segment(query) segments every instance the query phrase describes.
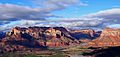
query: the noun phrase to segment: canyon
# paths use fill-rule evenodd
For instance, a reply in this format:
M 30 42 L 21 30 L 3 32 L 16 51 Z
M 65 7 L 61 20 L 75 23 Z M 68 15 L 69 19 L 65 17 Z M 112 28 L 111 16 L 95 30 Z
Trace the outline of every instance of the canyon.
M 86 47 L 84 48 L 95 47 L 105 47 L 120 46 L 120 42 L 119 44 L 120 38 L 120 30 L 118 27 L 117 29 L 111 28 L 106 28 L 102 30 L 104 31 L 97 31 L 90 29 L 73 30 L 70 30 L 63 27 L 27 27 L 29 28 L 21 27 L 14 27 L 3 36 L 2 37 L 0 40 L 0 48 L 5 51 L 9 52 L 14 51 L 20 51 L 24 50 L 25 51 L 27 49 L 31 49 L 31 48 L 35 50 L 41 50 L 46 49 L 52 47 L 59 47 L 63 48 L 65 47 L 72 46 L 76 45 Z M 81 43 L 86 43 L 85 45 L 81 45 Z

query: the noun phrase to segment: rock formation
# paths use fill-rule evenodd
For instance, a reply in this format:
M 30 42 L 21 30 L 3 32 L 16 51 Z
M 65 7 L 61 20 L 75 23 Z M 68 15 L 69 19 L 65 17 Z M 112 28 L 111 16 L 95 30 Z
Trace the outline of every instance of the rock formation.
M 72 30 L 67 30 L 66 28 L 62 27 L 30 27 L 26 28 L 22 27 L 15 27 L 8 32 L 6 32 L 6 36 L 2 38 L 0 44 L 0 48 L 2 48 L 6 51 L 14 51 L 18 50 L 17 51 L 22 49 L 25 50 L 28 48 L 32 48 L 37 49 L 37 48 L 42 49 L 40 48 L 55 47 L 67 47 L 65 46 L 80 44 L 80 39 L 77 39 L 77 37 L 81 38 L 85 39 L 84 38 L 88 38 L 90 39 L 94 38 L 97 32 L 96 32 L 93 30 L 87 29 L 89 30 L 76 30 L 70 31 Z M 84 42 L 90 42 L 90 40 L 86 40 L 88 39 L 84 40 L 82 41 Z
M 89 42 L 89 45 L 97 47 L 101 47 L 110 46 L 120 46 L 120 29 L 118 28 L 105 28 L 102 32 L 100 36 L 101 37 L 99 37 L 91 42 Z
M 71 30 L 70 33 L 71 31 L 71 36 L 72 36 L 78 39 L 78 40 L 83 39 L 87 38 L 85 39 L 91 39 L 91 40 L 96 38 L 99 37 L 100 33 L 97 32 L 99 31 L 95 31 L 90 29 L 84 29 L 82 30 Z
M 4 45 L 4 49 L 5 51 L 9 51 L 20 50 L 22 46 L 23 50 L 25 48 L 44 48 L 48 46 L 48 47 L 63 46 L 70 45 L 70 43 L 76 43 L 76 39 L 72 37 L 66 29 L 62 27 L 52 27 L 54 28 L 48 27 L 30 27 L 26 28 L 16 27 L 10 30 L 10 31 L 6 33 L 6 35 L 3 39 L 2 37 L 0 44 L 2 48 Z

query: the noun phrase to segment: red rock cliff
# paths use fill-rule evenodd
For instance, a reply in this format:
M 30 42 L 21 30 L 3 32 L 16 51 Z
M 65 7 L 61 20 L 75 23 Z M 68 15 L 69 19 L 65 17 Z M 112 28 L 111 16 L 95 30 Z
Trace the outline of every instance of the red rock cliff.
M 111 46 L 120 46 L 120 28 L 105 28 L 102 32 L 99 38 L 96 39 L 91 42 L 89 42 L 89 45 L 98 47 Z

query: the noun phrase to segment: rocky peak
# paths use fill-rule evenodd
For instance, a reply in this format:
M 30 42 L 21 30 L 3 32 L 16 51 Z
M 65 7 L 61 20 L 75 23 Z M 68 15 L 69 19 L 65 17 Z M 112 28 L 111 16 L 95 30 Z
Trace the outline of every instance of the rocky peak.
M 105 28 L 102 32 L 100 36 L 101 37 L 99 37 L 88 44 L 90 44 L 92 46 L 100 47 L 109 46 L 120 46 L 120 28 Z
M 105 28 L 102 33 L 101 36 L 102 37 L 112 36 L 116 36 L 117 37 L 118 36 L 119 38 L 120 34 L 120 29 L 118 28 Z
M 95 30 L 89 29 L 84 29 L 82 30 L 72 30 L 70 31 L 71 35 L 78 39 L 84 38 L 93 39 L 97 37 L 96 34 L 98 32 L 93 31 Z

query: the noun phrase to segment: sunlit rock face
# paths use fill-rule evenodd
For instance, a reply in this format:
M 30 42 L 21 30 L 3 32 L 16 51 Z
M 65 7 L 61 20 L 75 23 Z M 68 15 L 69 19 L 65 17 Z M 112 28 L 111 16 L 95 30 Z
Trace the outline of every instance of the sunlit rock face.
M 27 48 L 39 48 L 48 47 L 46 46 L 51 47 L 63 47 L 73 45 L 78 45 L 82 42 L 88 42 L 92 41 L 88 39 L 95 37 L 96 34 L 101 34 L 96 32 L 96 31 L 90 29 L 82 30 L 69 30 L 63 27 L 30 27 L 26 28 L 22 27 L 15 27 L 12 29 L 8 32 L 7 32 L 5 37 L 1 39 L 0 45 L 2 46 L 6 46 L 6 50 L 10 51 L 9 50 L 10 47 L 12 51 L 14 49 L 18 50 L 22 48 L 18 48 L 21 47 L 22 47 L 26 49 Z M 84 39 L 80 41 L 80 40 L 75 37 L 76 36 L 82 38 Z M 85 39 L 83 38 L 89 38 L 87 39 L 83 40 Z
M 96 39 L 91 42 L 88 43 L 92 46 L 100 47 L 109 46 L 120 46 L 120 28 L 105 28 L 102 32 L 99 38 Z
M 102 31 L 104 32 L 102 33 L 100 38 L 106 38 L 110 39 L 115 42 L 120 41 L 120 28 L 106 28 Z
M 0 44 L 1 46 L 5 46 L 5 50 L 8 51 L 15 49 L 17 50 L 21 49 L 18 47 L 22 47 L 21 46 L 25 48 L 25 47 L 28 48 L 42 48 L 47 46 L 51 47 L 62 46 L 68 46 L 72 44 L 77 44 L 79 43 L 76 39 L 71 36 L 69 31 L 62 27 L 51 27 L 53 28 L 49 27 L 32 27 L 24 28 L 18 27 L 14 27 L 14 28 L 10 30 L 10 31 L 6 33 L 6 36 L 2 39 L 1 40 Z M 17 47 L 19 48 L 16 48 Z

